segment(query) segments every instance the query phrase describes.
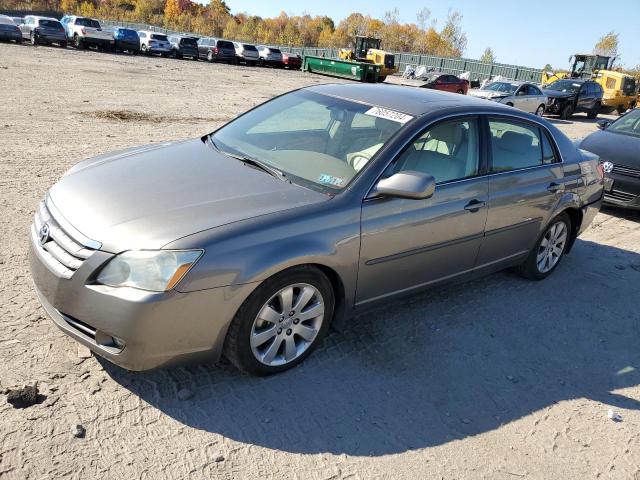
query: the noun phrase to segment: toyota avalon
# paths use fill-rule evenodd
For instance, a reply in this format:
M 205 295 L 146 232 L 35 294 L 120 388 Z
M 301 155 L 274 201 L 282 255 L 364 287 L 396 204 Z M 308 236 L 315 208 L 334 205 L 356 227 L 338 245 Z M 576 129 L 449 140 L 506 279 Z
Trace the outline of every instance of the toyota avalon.
M 353 321 L 357 311 L 446 282 L 461 281 L 513 266 L 527 278 L 542 279 L 553 272 L 598 211 L 602 199 L 604 175 L 597 156 L 578 149 L 565 135 L 544 119 L 499 104 L 433 90 L 363 84 L 314 86 L 276 97 L 201 138 L 145 146 L 95 157 L 76 164 L 50 189 L 38 207 L 31 230 L 31 270 L 37 294 L 43 306 L 60 329 L 101 356 L 128 369 L 141 370 L 189 360 L 215 361 L 223 355 L 240 369 L 255 374 L 271 374 L 290 368 L 308 357 L 330 328 Z

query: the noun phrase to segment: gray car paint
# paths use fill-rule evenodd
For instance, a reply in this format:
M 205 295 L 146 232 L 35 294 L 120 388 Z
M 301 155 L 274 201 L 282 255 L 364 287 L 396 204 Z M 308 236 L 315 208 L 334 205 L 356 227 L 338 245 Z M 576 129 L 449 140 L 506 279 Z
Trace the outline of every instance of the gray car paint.
M 44 307 L 64 331 L 117 364 L 132 369 L 144 369 L 196 358 L 218 359 L 221 353 L 227 328 L 240 305 L 263 280 L 294 265 L 311 264 L 320 266 L 331 278 L 338 298 L 337 321 L 341 325 L 354 309 L 435 284 L 504 268 L 519 263 L 552 217 L 563 211 L 572 211 L 581 232 L 592 220 L 600 205 L 603 185 L 597 171 L 597 157 L 578 150 L 572 142 L 547 121 L 498 104 L 442 92 L 378 85 L 324 85 L 309 88 L 315 92 L 400 111 L 417 117 L 395 134 L 345 190 L 332 197 L 281 181 L 216 152 L 199 139 L 107 155 L 80 164 L 51 189 L 51 199 L 70 224 L 105 245 L 82 265 L 69 282 L 57 278 L 38 260 L 38 246 L 32 242 L 32 275 Z M 429 124 L 458 115 L 486 115 L 507 117 L 536 124 L 553 136 L 563 163 L 478 177 L 438 186 L 432 199 L 412 200 L 377 196 L 374 187 L 391 161 Z M 204 248 L 205 254 L 173 291 L 153 294 L 129 288 L 111 288 L 93 283 L 96 272 L 118 251 L 132 248 L 160 248 L 177 249 Z M 69 326 L 68 317 L 79 319 L 105 333 L 127 340 L 127 347 L 116 355 Z M 479 209 L 464 209 L 473 199 L 484 203 Z M 551 184 L 562 185 L 550 192 Z

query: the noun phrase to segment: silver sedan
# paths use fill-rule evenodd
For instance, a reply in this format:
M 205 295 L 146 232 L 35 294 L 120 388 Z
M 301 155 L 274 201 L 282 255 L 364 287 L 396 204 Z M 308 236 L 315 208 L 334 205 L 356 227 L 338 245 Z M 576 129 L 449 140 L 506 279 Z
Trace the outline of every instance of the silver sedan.
M 547 101 L 547 97 L 538 86 L 531 83 L 521 82 L 500 81 L 490 83 L 480 89 L 473 89 L 468 91 L 468 95 L 479 98 L 490 100 L 510 106 L 540 116 L 544 114 Z
M 604 174 L 596 156 L 579 149 L 548 121 L 498 104 L 433 90 L 363 84 L 314 86 L 277 97 L 201 138 L 146 146 L 99 156 L 76 164 L 50 189 L 37 209 L 30 239 L 32 278 L 41 303 L 58 327 L 94 352 L 128 369 L 141 370 L 189 360 L 217 360 L 224 354 L 237 368 L 256 374 L 273 374 L 298 364 L 310 354 L 332 326 L 342 326 L 363 309 L 446 282 L 460 281 L 514 266 L 527 278 L 542 279 L 553 272 L 598 211 L 602 199 Z

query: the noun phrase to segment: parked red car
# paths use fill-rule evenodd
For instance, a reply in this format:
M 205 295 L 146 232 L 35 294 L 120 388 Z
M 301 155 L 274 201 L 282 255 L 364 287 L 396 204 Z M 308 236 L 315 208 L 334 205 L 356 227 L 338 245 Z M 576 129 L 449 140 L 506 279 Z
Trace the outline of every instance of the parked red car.
M 437 72 L 431 72 L 425 84 L 420 87 L 427 88 L 462 94 L 467 94 L 469 87 L 469 82 L 454 75 Z
M 285 68 L 296 69 L 301 69 L 302 65 L 302 60 L 301 55 L 284 52 L 282 52 L 282 58 Z

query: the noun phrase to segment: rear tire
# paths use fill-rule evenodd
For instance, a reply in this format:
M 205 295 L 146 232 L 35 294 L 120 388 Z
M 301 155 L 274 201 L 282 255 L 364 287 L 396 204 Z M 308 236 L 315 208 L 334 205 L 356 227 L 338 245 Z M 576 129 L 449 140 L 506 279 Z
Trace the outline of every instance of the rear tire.
M 77 34 L 74 34 L 73 41 L 74 47 L 79 50 L 85 49 L 84 48 L 84 44 L 81 39 Z
M 293 268 L 277 274 L 263 282 L 245 301 L 236 314 L 230 325 L 224 344 L 224 354 L 231 363 L 242 371 L 257 375 L 269 375 L 281 372 L 297 365 L 310 355 L 326 334 L 332 319 L 335 299 L 332 285 L 328 278 L 317 268 L 309 266 Z M 314 293 L 296 309 L 296 303 L 308 287 Z M 303 313 L 317 309 L 322 306 L 316 318 L 296 318 Z M 288 308 L 279 300 L 284 298 L 277 294 L 291 290 Z M 258 344 L 256 340 L 256 329 L 261 333 L 266 333 L 268 338 Z M 315 331 L 309 342 L 297 334 L 297 330 L 306 335 Z M 266 318 L 260 312 L 273 313 L 273 319 L 260 320 Z M 288 347 L 292 341 L 294 346 L 290 359 L 285 358 L 290 354 Z M 269 358 L 269 349 L 275 348 Z M 275 298 L 277 303 L 271 303 Z
M 458 94 L 464 94 L 464 90 L 460 89 L 459 89 L 455 92 Z
M 587 117 L 590 119 L 596 119 L 600 111 L 600 105 L 601 104 L 597 103 L 596 104 L 592 110 L 591 110 L 587 113 Z
M 213 63 L 214 59 L 212 51 L 209 51 L 207 55 L 207 60 L 209 63 Z
M 557 267 L 560 263 L 565 253 L 571 237 L 571 222 L 569 216 L 565 213 L 561 213 L 552 220 L 549 223 L 542 234 L 536 242 L 524 263 L 517 268 L 517 272 L 524 277 L 533 280 L 542 280 L 551 274 Z
M 545 110 L 545 105 L 541 104 L 542 105 L 539 105 L 535 112 L 535 115 L 541 117 L 543 117 Z
M 30 41 L 31 45 L 36 46 L 38 45 L 38 41 L 37 37 L 34 33 L 33 30 L 31 33 L 30 31 Z

